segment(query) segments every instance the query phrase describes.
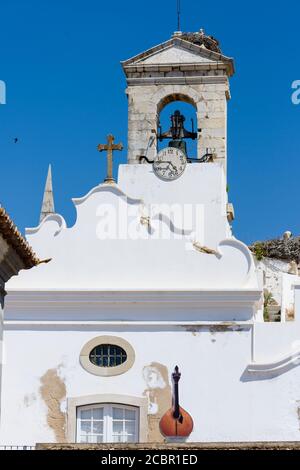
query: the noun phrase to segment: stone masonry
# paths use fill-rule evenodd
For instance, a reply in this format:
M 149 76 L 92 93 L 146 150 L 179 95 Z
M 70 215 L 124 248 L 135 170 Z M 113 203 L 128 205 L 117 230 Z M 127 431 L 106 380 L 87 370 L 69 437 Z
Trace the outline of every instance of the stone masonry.
M 128 163 L 139 163 L 140 156 L 146 156 L 148 160 L 153 160 L 157 151 L 157 141 L 156 136 L 159 114 L 166 105 L 174 101 L 181 101 L 189 103 L 194 106 L 197 116 L 198 141 L 197 150 L 197 157 L 201 158 L 208 148 L 215 153 L 215 161 L 221 161 L 226 170 L 227 111 L 227 101 L 230 97 L 228 77 L 234 73 L 232 60 L 220 54 L 207 50 L 203 47 L 192 44 L 177 38 L 172 38 L 171 40 L 127 61 L 122 64 L 127 78 L 128 114 Z

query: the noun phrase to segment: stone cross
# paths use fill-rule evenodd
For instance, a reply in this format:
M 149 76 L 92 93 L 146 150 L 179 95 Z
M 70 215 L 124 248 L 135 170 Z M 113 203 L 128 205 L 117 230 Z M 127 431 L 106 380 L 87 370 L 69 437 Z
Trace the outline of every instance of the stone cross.
M 116 144 L 114 144 L 114 139 L 115 139 L 113 135 L 109 134 L 107 137 L 107 144 L 99 144 L 97 148 L 99 152 L 106 151 L 107 151 L 107 176 L 104 181 L 104 182 L 109 183 L 114 183 L 115 181 L 113 177 L 113 151 L 116 150 L 122 151 L 123 147 L 122 143 Z

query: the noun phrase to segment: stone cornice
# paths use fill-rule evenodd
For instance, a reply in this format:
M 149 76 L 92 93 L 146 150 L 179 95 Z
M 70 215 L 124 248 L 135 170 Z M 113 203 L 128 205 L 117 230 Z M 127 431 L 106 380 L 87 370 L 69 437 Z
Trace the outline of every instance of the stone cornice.
M 253 320 L 235 321 L 200 321 L 175 321 L 171 320 L 167 321 L 161 320 L 139 320 L 121 320 L 117 321 L 113 320 L 86 320 L 88 321 L 80 320 L 16 320 L 4 320 L 5 330 L 12 329 L 24 329 L 31 328 L 35 329 L 59 327 L 62 329 L 69 328 L 76 330 L 81 329 L 88 329 L 92 328 L 98 330 L 102 328 L 109 327 L 123 328 L 130 327 L 138 327 L 142 326 L 146 328 L 151 327 L 158 327 L 162 329 L 167 329 L 174 327 L 194 333 L 203 327 L 207 327 L 216 332 L 237 331 L 248 330 L 253 327 Z
M 115 443 L 107 444 L 67 444 L 39 443 L 35 446 L 37 450 L 83 450 L 106 451 L 109 456 L 109 451 L 119 450 L 120 451 L 155 450 L 167 451 L 174 450 L 186 451 L 207 450 L 280 450 L 300 450 L 300 442 L 296 441 L 266 442 L 256 442 L 233 442 L 223 443 L 225 442 L 195 443 L 166 443 L 161 444 L 155 443 L 138 443 L 132 444 L 128 443 L 124 444 Z
M 257 289 L 220 290 L 146 290 L 123 291 L 109 290 L 102 291 L 88 290 L 34 290 L 20 289 L 18 290 L 8 290 L 7 303 L 7 307 L 11 307 L 15 309 L 27 307 L 37 308 L 44 306 L 50 309 L 57 309 L 58 306 L 76 309 L 80 309 L 84 306 L 98 306 L 105 305 L 122 306 L 127 304 L 154 305 L 166 306 L 170 305 L 183 306 L 192 306 L 209 308 L 218 307 L 252 307 L 261 299 L 261 291 Z
M 213 75 L 209 76 L 188 76 L 174 77 L 158 77 L 132 78 L 127 78 L 127 86 L 145 86 L 162 84 L 163 85 L 185 85 L 208 84 L 227 84 L 229 79 L 225 76 L 216 76 Z
M 220 61 L 216 61 L 208 64 L 204 63 L 185 63 L 177 64 L 179 63 L 157 64 L 134 64 L 127 67 L 128 74 L 134 73 L 153 72 L 163 72 L 167 73 L 175 70 L 185 72 L 205 71 L 210 70 L 226 70 L 227 65 Z
M 146 68 L 153 66 L 153 64 L 144 64 L 143 62 L 145 59 L 154 55 L 173 46 L 181 47 L 186 50 L 205 58 L 221 63 L 225 66 L 228 75 L 231 76 L 234 74 L 234 62 L 232 58 L 227 57 L 222 54 L 215 52 L 209 50 L 200 46 L 179 38 L 174 37 L 169 40 L 165 42 L 147 50 L 125 61 L 121 62 L 123 68 L 126 76 L 131 66 L 136 66 L 140 64 Z M 182 64 L 176 64 L 177 68 Z M 205 64 L 206 68 L 209 64 Z

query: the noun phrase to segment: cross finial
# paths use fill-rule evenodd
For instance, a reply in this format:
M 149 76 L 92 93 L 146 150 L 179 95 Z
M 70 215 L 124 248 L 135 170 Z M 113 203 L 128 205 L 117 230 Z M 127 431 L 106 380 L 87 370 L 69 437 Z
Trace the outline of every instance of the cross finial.
M 114 139 L 115 139 L 113 135 L 109 134 L 107 137 L 107 144 L 99 144 L 97 148 L 99 152 L 106 151 L 107 151 L 107 175 L 104 181 L 106 183 L 114 183 L 115 181 L 113 177 L 113 151 L 116 150 L 122 151 L 123 147 L 122 143 L 116 144 L 114 144 Z

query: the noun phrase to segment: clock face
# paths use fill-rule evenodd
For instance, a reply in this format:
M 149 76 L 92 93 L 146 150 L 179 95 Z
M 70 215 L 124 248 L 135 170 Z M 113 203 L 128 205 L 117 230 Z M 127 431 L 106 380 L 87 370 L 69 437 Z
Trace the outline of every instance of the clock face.
M 156 175 L 161 178 L 165 180 L 174 180 L 181 176 L 185 169 L 187 161 L 184 153 L 180 150 L 176 148 L 172 147 L 167 147 L 159 152 L 155 158 L 153 165 L 153 169 Z

